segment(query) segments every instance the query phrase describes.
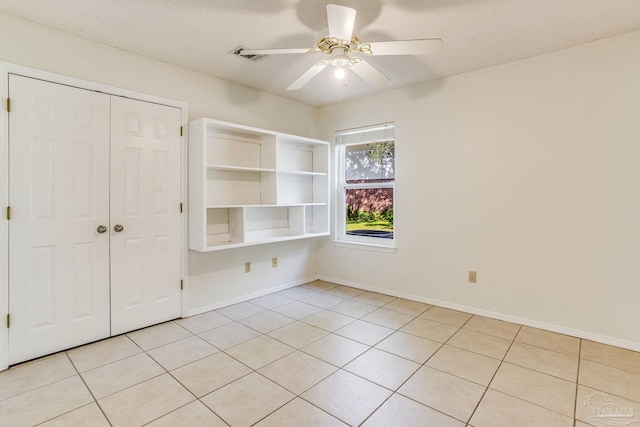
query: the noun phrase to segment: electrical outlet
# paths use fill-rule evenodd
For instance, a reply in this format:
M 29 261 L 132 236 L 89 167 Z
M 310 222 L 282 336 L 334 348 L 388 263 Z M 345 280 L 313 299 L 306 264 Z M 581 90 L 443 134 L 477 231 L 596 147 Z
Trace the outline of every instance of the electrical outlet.
M 250 273 L 251 269 L 251 262 L 245 262 L 245 273 Z
M 468 274 L 468 279 L 469 283 L 477 283 L 477 275 L 476 271 L 469 271 Z
M 278 266 L 278 259 L 277 257 L 273 257 L 272 260 L 272 268 L 277 268 Z

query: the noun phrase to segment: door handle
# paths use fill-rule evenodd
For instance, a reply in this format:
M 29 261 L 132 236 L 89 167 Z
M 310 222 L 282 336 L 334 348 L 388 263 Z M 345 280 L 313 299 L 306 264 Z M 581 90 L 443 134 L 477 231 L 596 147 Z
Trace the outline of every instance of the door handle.
M 114 231 L 119 232 L 123 231 L 124 229 L 124 227 L 120 224 L 116 224 L 114 227 Z
M 105 233 L 107 231 L 107 227 L 103 225 L 99 225 L 97 228 L 97 232 L 101 234 Z

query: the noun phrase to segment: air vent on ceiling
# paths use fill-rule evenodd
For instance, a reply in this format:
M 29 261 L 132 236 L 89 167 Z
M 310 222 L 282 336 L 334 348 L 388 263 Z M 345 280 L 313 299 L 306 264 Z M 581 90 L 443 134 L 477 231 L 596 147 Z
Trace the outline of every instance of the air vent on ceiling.
M 253 62 L 255 62 L 259 61 L 268 57 L 268 55 L 264 54 L 250 54 L 246 55 L 242 53 L 246 48 L 242 46 L 239 46 L 228 53 L 244 58 Z

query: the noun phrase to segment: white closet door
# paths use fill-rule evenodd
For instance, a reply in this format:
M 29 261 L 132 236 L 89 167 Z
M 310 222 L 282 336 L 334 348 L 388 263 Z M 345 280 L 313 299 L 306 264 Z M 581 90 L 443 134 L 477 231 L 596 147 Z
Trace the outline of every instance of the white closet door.
M 180 212 L 181 160 L 180 139 L 181 109 L 123 98 L 112 97 L 111 130 L 111 314 L 113 335 L 176 318 L 181 316 Z
M 109 336 L 110 329 L 109 294 L 109 232 L 99 233 L 97 227 L 109 227 L 109 96 L 97 93 L 10 74 L 9 89 L 12 110 L 9 115 L 10 179 L 10 203 L 12 215 L 9 225 L 9 303 L 11 318 L 9 333 L 9 363 L 12 364 Z

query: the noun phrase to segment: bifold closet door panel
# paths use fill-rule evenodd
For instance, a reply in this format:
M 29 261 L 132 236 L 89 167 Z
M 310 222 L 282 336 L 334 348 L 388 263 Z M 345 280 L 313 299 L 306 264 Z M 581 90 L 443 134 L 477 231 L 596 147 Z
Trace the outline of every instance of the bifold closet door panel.
M 110 335 L 109 282 L 109 190 L 109 127 L 110 99 L 108 95 L 15 75 L 9 75 L 9 95 L 11 99 L 11 111 L 9 115 L 10 186 L 9 195 L 12 214 L 9 224 L 9 305 L 11 317 L 9 332 L 9 363 L 12 364 L 106 337 Z
M 113 335 L 176 318 L 181 316 L 180 212 L 181 164 L 180 109 L 125 98 L 113 97 L 111 115 L 111 312 Z

